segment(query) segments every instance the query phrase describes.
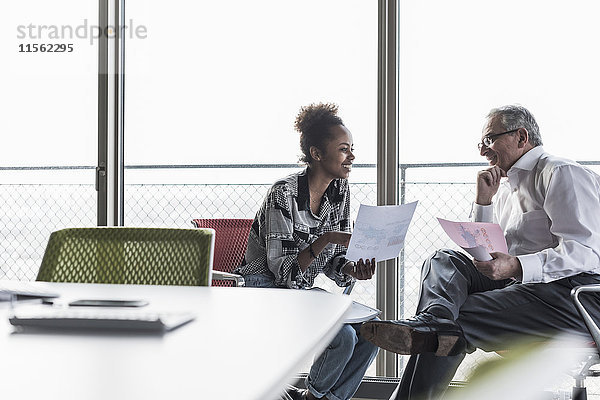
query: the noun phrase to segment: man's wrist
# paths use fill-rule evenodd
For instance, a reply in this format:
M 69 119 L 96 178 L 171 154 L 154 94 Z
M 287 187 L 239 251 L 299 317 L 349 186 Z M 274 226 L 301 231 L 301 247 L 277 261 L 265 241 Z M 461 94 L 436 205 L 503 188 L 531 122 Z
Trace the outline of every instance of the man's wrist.
M 475 202 L 476 204 L 484 206 L 488 206 L 491 205 L 492 201 L 492 198 L 482 197 L 476 197 Z
M 514 266 L 514 270 L 515 272 L 513 276 L 513 278 L 514 278 L 519 281 L 522 281 L 523 277 L 523 271 L 521 263 L 519 258 L 517 257 L 513 257 Z

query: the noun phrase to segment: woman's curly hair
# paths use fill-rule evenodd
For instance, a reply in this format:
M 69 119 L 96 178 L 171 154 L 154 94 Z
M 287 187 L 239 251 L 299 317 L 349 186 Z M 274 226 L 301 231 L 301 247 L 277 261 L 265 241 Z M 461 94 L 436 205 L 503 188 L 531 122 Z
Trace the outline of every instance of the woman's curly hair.
M 300 111 L 296 118 L 294 126 L 296 130 L 300 133 L 300 146 L 302 153 L 300 161 L 310 165 L 313 159 L 310 153 L 310 147 L 314 146 L 324 153 L 325 151 L 326 143 L 330 140 L 331 136 L 330 127 L 337 125 L 344 125 L 342 119 L 337 115 L 338 109 L 338 105 L 331 103 L 315 103 L 301 107 Z

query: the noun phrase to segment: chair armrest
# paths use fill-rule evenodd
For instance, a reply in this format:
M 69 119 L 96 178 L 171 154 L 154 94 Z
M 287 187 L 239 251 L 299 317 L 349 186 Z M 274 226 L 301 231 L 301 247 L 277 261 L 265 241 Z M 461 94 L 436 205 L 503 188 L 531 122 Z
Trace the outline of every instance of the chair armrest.
M 218 280 L 234 281 L 236 287 L 237 286 L 240 287 L 245 286 L 245 282 L 243 277 L 241 275 L 220 271 L 213 270 L 212 273 L 212 278 Z
M 579 299 L 580 294 L 586 292 L 600 292 L 600 284 L 591 284 L 589 285 L 584 285 L 575 287 L 571 291 L 571 297 L 575 305 L 595 342 L 596 347 L 600 346 L 600 330 L 598 326 L 594 321 Z
M 350 295 L 356 282 L 357 281 L 353 279 L 349 286 L 345 287 L 343 291 L 343 294 L 348 295 Z

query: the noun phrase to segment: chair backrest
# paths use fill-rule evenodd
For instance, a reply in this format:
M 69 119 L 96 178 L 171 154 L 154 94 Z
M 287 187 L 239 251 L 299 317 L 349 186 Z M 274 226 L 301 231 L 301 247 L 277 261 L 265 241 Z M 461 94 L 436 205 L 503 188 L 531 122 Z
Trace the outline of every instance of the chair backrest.
M 50 237 L 37 278 L 38 281 L 95 283 L 210 286 L 215 235 L 213 230 L 149 228 L 109 227 L 97 227 L 95 228 L 71 228 L 53 232 Z
M 213 268 L 218 271 L 231 272 L 240 265 L 244 257 L 246 251 L 248 236 L 254 219 L 193 219 L 192 224 L 198 228 L 210 228 L 215 230 L 215 244 Z M 226 286 L 231 283 L 218 281 L 213 283 L 214 286 Z

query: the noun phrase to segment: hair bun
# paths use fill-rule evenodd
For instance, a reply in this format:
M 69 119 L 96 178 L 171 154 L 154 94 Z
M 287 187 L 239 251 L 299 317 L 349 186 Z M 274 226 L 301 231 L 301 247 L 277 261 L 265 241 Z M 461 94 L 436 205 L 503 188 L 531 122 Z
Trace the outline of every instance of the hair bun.
M 337 115 L 338 109 L 338 105 L 333 103 L 313 103 L 309 105 L 301 107 L 300 111 L 296 118 L 294 126 L 296 131 L 300 132 L 300 147 L 303 154 L 299 160 L 309 164 L 313 161 L 310 152 L 310 147 L 314 146 L 323 151 L 331 135 L 329 127 L 336 125 L 344 125 L 342 119 Z
M 296 131 L 303 133 L 309 132 L 316 126 L 321 125 L 325 122 L 330 122 L 332 119 L 339 120 L 337 116 L 339 105 L 332 103 L 313 103 L 309 105 L 301 107 L 300 111 L 296 118 L 294 126 Z

